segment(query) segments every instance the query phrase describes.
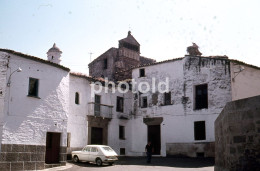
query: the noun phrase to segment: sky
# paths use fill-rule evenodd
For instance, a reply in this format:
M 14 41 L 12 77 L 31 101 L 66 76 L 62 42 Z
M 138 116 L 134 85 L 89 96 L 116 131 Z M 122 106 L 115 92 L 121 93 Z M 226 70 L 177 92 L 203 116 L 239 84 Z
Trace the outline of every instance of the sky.
M 88 65 L 90 61 L 90 52 L 92 61 L 111 47 L 118 47 L 118 40 L 125 38 L 129 29 L 140 45 L 141 56 L 152 58 L 158 61 L 181 57 L 187 54 L 186 48 L 194 42 L 199 46 L 203 56 L 227 55 L 231 59 L 236 59 L 260 67 L 260 23 L 259 19 L 260 15 L 260 0 L 72 0 L 0 0 L 0 48 L 5 48 L 42 58 L 47 59 L 46 51 L 51 48 L 54 42 L 62 51 L 61 64 L 69 68 L 73 71 L 88 74 Z

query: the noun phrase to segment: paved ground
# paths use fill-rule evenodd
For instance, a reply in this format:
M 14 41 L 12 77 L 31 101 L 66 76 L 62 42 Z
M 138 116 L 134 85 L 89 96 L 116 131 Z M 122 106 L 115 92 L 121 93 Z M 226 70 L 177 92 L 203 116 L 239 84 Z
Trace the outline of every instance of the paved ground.
M 214 171 L 214 159 L 206 158 L 172 158 L 154 157 L 151 164 L 146 164 L 145 158 L 143 157 L 121 157 L 118 162 L 116 162 L 113 166 L 105 165 L 101 167 L 96 166 L 96 165 L 84 162 L 78 163 L 74 163 L 69 161 L 66 168 L 55 169 L 57 170 L 76 171 L 100 170 L 115 171 L 130 171 L 135 170 L 135 171 L 139 170 L 146 171 L 156 170 L 160 170 L 189 171 Z

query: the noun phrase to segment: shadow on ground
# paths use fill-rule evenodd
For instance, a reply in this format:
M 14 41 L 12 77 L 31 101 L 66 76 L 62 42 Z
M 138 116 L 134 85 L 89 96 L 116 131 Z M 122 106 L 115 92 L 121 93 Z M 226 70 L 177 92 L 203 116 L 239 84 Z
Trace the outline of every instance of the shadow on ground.
M 214 166 L 214 158 L 187 158 L 181 157 L 183 158 L 173 157 L 154 157 L 152 158 L 152 162 L 149 164 L 146 163 L 146 158 L 144 157 L 119 157 L 119 160 L 113 165 L 129 165 L 150 166 L 148 165 L 155 166 L 164 166 L 169 167 L 188 168 L 193 168 L 210 167 Z M 85 162 L 82 162 L 78 163 L 72 163 L 76 165 L 77 165 L 81 167 L 99 167 L 94 164 Z M 104 165 L 101 167 L 109 167 L 109 165 Z M 68 163 L 71 163 L 73 161 L 68 161 Z

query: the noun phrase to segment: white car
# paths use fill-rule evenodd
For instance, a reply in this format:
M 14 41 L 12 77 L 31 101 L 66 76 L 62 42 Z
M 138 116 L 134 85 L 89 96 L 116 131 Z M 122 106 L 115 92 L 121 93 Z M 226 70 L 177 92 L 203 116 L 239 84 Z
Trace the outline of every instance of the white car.
M 110 147 L 105 145 L 87 145 L 80 151 L 72 151 L 72 158 L 74 162 L 84 161 L 96 163 L 99 166 L 103 165 L 101 164 L 103 163 L 107 163 L 111 165 L 116 161 L 118 160 L 116 152 Z

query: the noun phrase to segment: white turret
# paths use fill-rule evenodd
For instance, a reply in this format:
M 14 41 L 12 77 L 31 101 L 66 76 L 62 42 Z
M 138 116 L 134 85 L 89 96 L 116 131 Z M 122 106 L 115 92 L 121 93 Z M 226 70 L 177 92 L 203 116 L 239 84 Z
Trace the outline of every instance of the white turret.
M 55 43 L 54 43 L 52 48 L 49 49 L 47 53 L 48 61 L 55 63 L 60 64 L 61 59 L 60 61 L 60 59 L 62 52 L 58 47 L 57 48 Z

